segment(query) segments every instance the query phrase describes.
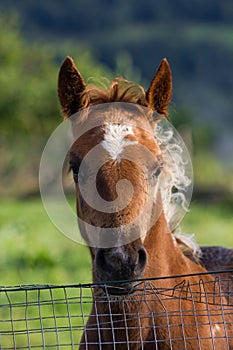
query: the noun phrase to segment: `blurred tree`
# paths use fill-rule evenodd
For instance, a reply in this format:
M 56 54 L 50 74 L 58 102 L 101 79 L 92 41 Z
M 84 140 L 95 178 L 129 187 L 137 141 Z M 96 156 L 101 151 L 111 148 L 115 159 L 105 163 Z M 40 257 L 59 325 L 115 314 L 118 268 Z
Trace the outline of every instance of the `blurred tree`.
M 42 151 L 48 137 L 62 119 L 57 96 L 57 77 L 60 65 L 67 54 L 73 55 L 82 74 L 86 77 L 92 76 L 98 78 L 105 76 L 110 76 L 110 72 L 103 65 L 96 62 L 87 50 L 80 46 L 78 50 L 73 48 L 73 44 L 67 42 L 65 46 L 42 45 L 37 42 L 27 42 L 22 36 L 17 16 L 6 15 L 0 17 L 0 129 L 1 133 L 0 144 L 0 171 L 1 175 L 0 192 L 6 195 L 38 191 L 38 167 Z
M 0 9 L 13 9 L 22 15 L 21 21 L 14 15 L 7 15 L 2 11 L 0 17 L 0 128 L 1 132 L 0 147 L 0 169 L 6 177 L 12 174 L 11 182 L 16 184 L 15 175 L 19 170 L 24 171 L 20 176 L 20 180 L 28 171 L 28 167 L 21 167 L 27 163 L 37 176 L 38 160 L 47 137 L 59 122 L 61 117 L 57 96 L 57 76 L 59 67 L 67 54 L 73 56 L 79 69 L 85 78 L 113 77 L 111 70 L 135 82 L 139 82 L 141 76 L 148 81 L 144 85 L 146 89 L 162 57 L 168 57 L 173 72 L 174 92 L 171 110 L 179 107 L 182 111 L 172 118 L 177 127 L 191 125 L 195 151 L 202 152 L 203 159 L 208 159 L 205 154 L 212 147 L 214 137 L 221 139 L 221 144 L 214 142 L 219 162 L 226 158 L 226 150 L 232 149 L 227 145 L 231 138 L 233 81 L 229 73 L 232 68 L 233 57 L 232 24 L 233 9 L 231 1 L 208 0 L 204 2 L 199 0 L 165 0 L 161 2 L 134 0 L 97 1 L 71 0 L 65 2 L 61 0 L 45 2 L 0 0 Z M 33 150 L 37 138 L 39 138 L 36 156 Z M 203 167 L 198 167 L 203 174 Z M 0 186 L 5 187 L 3 180 Z
M 28 42 L 23 39 L 20 29 L 18 17 L 12 16 L 0 16 L 0 87 L 1 91 L 0 102 L 0 123 L 1 133 L 14 134 L 15 138 L 17 132 L 35 133 L 40 134 L 47 133 L 53 129 L 59 121 L 59 108 L 57 96 L 57 77 L 60 64 L 67 54 L 72 54 L 77 61 L 78 66 L 84 77 L 88 77 L 92 76 L 96 78 L 103 76 L 110 76 L 109 70 L 95 61 L 88 51 L 81 47 L 74 49 L 71 43 L 57 49 L 56 45 L 43 45 L 36 42 Z
M 0 103 L 0 116 L 1 132 L 5 132 L 9 133 L 19 131 L 25 131 L 29 133 L 33 130 L 38 132 L 43 129 L 44 120 L 53 119 L 58 113 L 57 104 L 53 79 L 55 78 L 56 68 L 52 60 L 51 53 L 43 47 L 38 46 L 36 43 L 27 44 L 20 34 L 18 18 L 14 16 L 0 17 L 0 81 L 1 92 Z

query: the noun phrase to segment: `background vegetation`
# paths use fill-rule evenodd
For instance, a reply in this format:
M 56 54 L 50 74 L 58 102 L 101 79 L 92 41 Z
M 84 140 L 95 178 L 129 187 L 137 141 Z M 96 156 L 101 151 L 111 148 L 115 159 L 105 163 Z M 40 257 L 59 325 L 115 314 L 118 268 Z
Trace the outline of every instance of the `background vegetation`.
M 90 259 L 87 247 L 78 244 L 72 241 L 61 234 L 50 221 L 41 203 L 40 198 L 34 199 L 20 200 L 6 200 L 0 202 L 1 206 L 0 218 L 1 226 L 0 230 L 1 244 L 2 249 L 0 257 L 0 270 L 1 280 L 0 285 L 11 285 L 36 283 L 43 284 L 52 283 L 50 284 L 83 283 L 91 281 L 91 274 Z M 193 203 L 191 210 L 184 220 L 182 226 L 182 231 L 189 234 L 195 233 L 197 241 L 202 245 L 224 245 L 230 247 L 233 245 L 232 233 L 233 221 L 232 212 L 229 207 Z
M 173 99 L 170 108 L 170 119 L 180 131 L 185 139 L 192 155 L 195 177 L 194 201 L 191 211 L 184 223 L 184 231 L 197 234 L 198 241 L 202 244 L 218 244 L 233 246 L 232 210 L 233 172 L 233 125 L 232 112 L 233 81 L 232 77 L 233 65 L 233 5 L 231 1 L 167 0 L 163 1 L 123 0 L 53 1 L 45 2 L 0 0 L 0 167 L 1 179 L 0 186 L 1 204 L 0 219 L 1 251 L 0 262 L 1 284 L 36 283 L 58 283 L 85 282 L 91 279 L 89 258 L 85 248 L 76 244 L 59 234 L 49 221 L 38 196 L 38 169 L 40 157 L 47 138 L 61 120 L 61 116 L 57 96 L 57 74 L 61 63 L 68 53 L 74 57 L 79 69 L 86 79 L 121 75 L 147 88 L 160 61 L 165 56 L 169 59 L 173 73 L 174 87 Z

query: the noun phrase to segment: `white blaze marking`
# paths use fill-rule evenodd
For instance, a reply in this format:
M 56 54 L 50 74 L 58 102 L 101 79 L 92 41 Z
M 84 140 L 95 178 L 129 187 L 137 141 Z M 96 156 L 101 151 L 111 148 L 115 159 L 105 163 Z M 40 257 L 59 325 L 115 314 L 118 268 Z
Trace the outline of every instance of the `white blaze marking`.
M 128 135 L 134 135 L 132 126 L 130 125 L 120 125 L 109 123 L 105 125 L 105 130 L 104 139 L 101 143 L 104 148 L 111 156 L 114 159 L 120 160 L 120 157 L 119 157 L 123 150 L 125 146 L 137 144 L 139 142 L 135 141 L 134 141 L 124 138 Z

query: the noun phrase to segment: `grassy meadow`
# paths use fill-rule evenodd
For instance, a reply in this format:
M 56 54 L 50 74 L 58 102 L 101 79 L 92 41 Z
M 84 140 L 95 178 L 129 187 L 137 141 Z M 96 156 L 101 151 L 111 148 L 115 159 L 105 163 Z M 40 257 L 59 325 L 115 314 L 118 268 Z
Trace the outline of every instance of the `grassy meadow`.
M 23 289 L 0 291 L 0 349 L 39 348 L 72 349 L 79 344 L 85 324 L 91 309 L 91 288 L 85 288 L 61 287 L 67 284 L 77 284 L 91 281 L 91 266 L 88 248 L 72 241 L 59 232 L 51 222 L 45 211 L 40 198 L 20 200 L 14 199 L 1 201 L 0 222 L 1 251 L 0 258 L 0 273 L 1 279 L 0 286 L 11 286 L 27 284 L 54 284 L 62 286 L 54 289 Z M 197 241 L 203 245 L 218 245 L 233 246 L 233 237 L 232 233 L 233 219 L 230 207 L 220 206 L 194 202 L 189 213 L 182 222 L 182 231 L 191 234 L 195 232 Z
M 0 257 L 0 261 L 1 285 L 9 285 L 39 283 L 40 284 L 47 283 L 56 284 L 86 282 L 91 281 L 91 272 L 89 255 L 87 248 L 72 241 L 59 232 L 51 222 L 45 211 L 40 198 L 22 201 L 16 200 L 5 201 L 1 203 L 1 210 L 0 217 L 1 227 L 0 229 L 2 253 Z
M 0 259 L 0 270 L 1 280 L 0 285 L 39 284 L 54 284 L 83 283 L 91 281 L 91 268 L 88 248 L 72 241 L 59 232 L 51 222 L 45 211 L 40 198 L 32 198 L 34 199 L 20 200 L 13 199 L 1 201 L 0 222 L 1 250 Z M 218 205 L 202 203 L 195 201 L 191 204 L 190 211 L 183 220 L 181 228 L 183 232 L 189 234 L 195 233 L 196 239 L 200 245 L 221 245 L 233 247 L 233 219 L 230 207 L 226 207 Z

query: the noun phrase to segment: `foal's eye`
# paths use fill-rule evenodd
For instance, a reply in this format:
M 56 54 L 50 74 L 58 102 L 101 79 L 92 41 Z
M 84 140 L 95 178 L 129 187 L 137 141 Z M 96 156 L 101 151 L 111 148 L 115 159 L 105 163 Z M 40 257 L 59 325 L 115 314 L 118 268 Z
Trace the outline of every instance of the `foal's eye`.
M 154 173 L 153 173 L 152 177 L 154 178 L 158 178 L 162 170 L 162 167 L 158 167 Z
M 77 164 L 73 164 L 75 163 L 70 162 L 70 171 L 72 171 L 73 175 L 74 181 L 78 181 L 78 179 L 79 165 Z
M 72 170 L 73 174 L 73 177 L 75 182 L 79 181 L 78 180 L 78 173 L 76 173 L 73 171 Z
M 70 165 L 69 171 L 72 171 L 73 177 L 75 182 L 76 181 L 78 180 L 78 170 L 74 168 L 74 167 Z

